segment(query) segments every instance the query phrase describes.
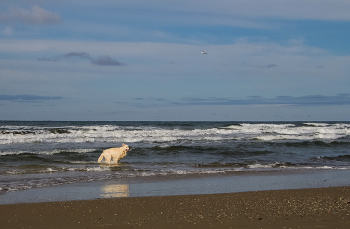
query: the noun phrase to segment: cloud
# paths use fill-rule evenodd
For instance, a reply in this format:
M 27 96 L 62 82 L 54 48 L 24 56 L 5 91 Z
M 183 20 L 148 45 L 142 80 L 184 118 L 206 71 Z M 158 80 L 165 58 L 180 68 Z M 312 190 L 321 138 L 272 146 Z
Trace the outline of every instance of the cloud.
M 22 94 L 24 95 L 0 95 L 0 100 L 13 101 L 35 101 L 52 100 L 59 100 L 63 98 L 63 97 L 48 96 L 44 96 L 32 95 Z
M 111 66 L 123 66 L 126 64 L 121 63 L 116 60 L 113 60 L 110 56 L 106 55 L 104 55 L 99 57 L 95 59 L 93 59 L 92 58 L 91 63 L 96 65 Z
M 36 60 L 43 61 L 58 61 L 59 59 L 66 58 L 72 58 L 77 57 L 90 60 L 91 63 L 95 65 L 110 66 L 123 66 L 127 65 L 125 64 L 113 59 L 108 55 L 103 55 L 97 58 L 92 58 L 88 53 L 84 52 L 68 52 L 70 53 L 63 54 L 58 57 L 54 58 L 42 57 L 44 58 L 39 58 Z
M 242 66 L 245 67 L 260 68 L 272 68 L 277 66 L 276 64 L 272 64 L 272 63 L 264 65 L 256 65 L 245 63 L 243 63 Z
M 251 96 L 244 99 L 220 98 L 221 97 L 198 98 L 182 98 L 179 104 L 186 105 L 283 105 L 306 106 L 320 106 L 343 105 L 350 105 L 350 94 L 339 94 L 334 96 L 314 95 L 302 96 L 298 97 L 290 96 L 278 96 L 274 98 L 264 98 L 260 96 Z
M 0 12 L 0 23 L 8 24 L 19 23 L 31 25 L 38 25 L 55 24 L 60 23 L 62 19 L 61 18 L 60 16 L 54 13 L 47 11 L 44 9 L 38 6 L 32 6 L 30 10 L 19 8 L 13 8 L 11 9 L 7 12 Z
M 71 52 L 69 53 L 61 55 L 65 58 L 75 57 L 79 57 L 89 59 L 91 59 L 90 55 L 88 53 L 84 52 Z
M 53 58 L 41 57 L 43 58 L 39 58 L 36 60 L 43 61 L 58 61 L 58 59 L 57 58 Z
M 267 64 L 268 65 L 262 67 L 270 68 L 278 66 L 275 64 Z

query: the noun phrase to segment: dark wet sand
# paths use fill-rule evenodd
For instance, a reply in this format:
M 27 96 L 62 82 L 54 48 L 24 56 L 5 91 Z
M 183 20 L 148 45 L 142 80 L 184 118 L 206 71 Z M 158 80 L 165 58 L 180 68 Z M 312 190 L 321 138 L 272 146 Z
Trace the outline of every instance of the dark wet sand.
M 250 192 L 223 194 L 174 196 L 146 197 L 139 197 L 73 201 L 39 203 L 4 205 L 0 205 L 0 228 L 35 228 L 39 229 L 60 228 L 163 228 L 270 228 L 350 228 L 350 187 L 336 187 L 334 188 L 300 189 Z

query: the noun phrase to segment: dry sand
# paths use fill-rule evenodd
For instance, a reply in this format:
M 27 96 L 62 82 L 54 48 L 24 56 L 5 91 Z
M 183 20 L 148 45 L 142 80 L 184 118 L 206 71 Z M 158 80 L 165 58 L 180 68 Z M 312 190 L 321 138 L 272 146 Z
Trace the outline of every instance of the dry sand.
M 106 199 L 24 204 L 0 205 L 0 228 L 35 228 L 39 229 L 60 228 L 90 228 L 199 228 L 310 228 L 350 228 L 350 187 L 336 187 L 330 188 L 287 190 L 249 192 L 241 193 L 198 195 L 149 197 L 141 197 Z

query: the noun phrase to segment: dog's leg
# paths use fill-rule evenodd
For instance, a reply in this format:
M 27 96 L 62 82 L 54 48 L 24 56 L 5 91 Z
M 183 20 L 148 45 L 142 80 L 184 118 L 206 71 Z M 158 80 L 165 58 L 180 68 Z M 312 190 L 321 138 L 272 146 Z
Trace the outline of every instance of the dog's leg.
M 103 159 L 104 157 L 103 152 L 98 159 L 98 163 L 100 163 Z
M 105 161 L 108 163 L 112 162 L 111 161 L 111 157 L 112 158 L 110 154 L 107 154 L 103 157 L 105 157 Z
M 112 155 L 112 158 L 114 163 L 118 163 L 118 157 L 116 155 Z

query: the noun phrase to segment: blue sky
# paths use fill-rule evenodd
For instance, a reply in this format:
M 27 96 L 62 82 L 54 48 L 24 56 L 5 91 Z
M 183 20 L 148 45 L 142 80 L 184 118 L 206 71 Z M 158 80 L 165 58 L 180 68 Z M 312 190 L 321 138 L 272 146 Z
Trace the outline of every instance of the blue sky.
M 164 121 L 168 120 L 211 121 L 311 121 L 350 120 L 350 13 L 350 0 L 234 0 L 185 0 L 170 1 L 160 0 L 81 1 L 25 0 L 0 0 L 0 120 L 139 120 Z

